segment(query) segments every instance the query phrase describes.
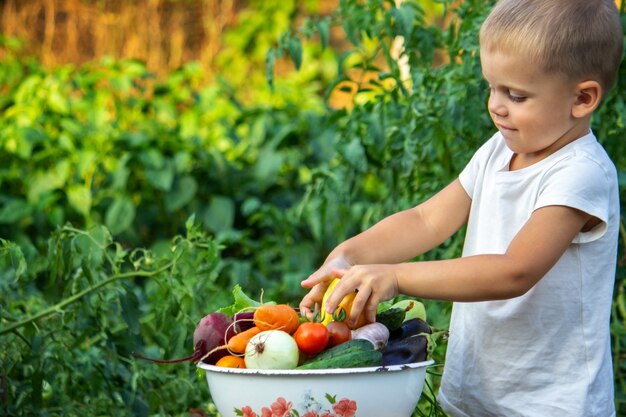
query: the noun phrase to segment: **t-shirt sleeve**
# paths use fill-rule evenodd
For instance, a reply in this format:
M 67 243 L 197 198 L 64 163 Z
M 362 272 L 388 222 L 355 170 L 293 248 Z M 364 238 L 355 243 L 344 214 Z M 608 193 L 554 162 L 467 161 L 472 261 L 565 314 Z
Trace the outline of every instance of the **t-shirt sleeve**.
M 485 168 L 486 162 L 490 157 L 496 144 L 494 135 L 491 139 L 484 143 L 475 153 L 459 175 L 459 179 L 462 186 L 470 198 L 473 198 L 474 193 L 477 181 L 481 174 L 481 170 Z
M 608 221 L 610 209 L 610 181 L 606 172 L 600 164 L 584 156 L 575 156 L 557 164 L 548 171 L 543 179 L 543 184 L 536 201 L 535 210 L 542 207 L 557 205 L 575 208 L 599 219 L 601 223 L 589 231 L 579 233 L 573 241 L 575 243 L 582 243 L 594 241 L 604 235 L 608 227 Z
M 474 187 L 476 183 L 477 171 L 478 165 L 476 161 L 477 157 L 477 154 L 474 155 L 468 164 L 464 168 L 459 175 L 459 179 L 462 186 L 470 198 L 472 198 L 474 193 Z

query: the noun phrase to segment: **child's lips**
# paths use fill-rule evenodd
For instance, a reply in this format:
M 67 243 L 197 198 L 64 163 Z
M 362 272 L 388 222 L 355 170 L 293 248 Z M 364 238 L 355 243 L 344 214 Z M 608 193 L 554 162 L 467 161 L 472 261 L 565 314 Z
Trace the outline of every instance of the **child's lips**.
M 502 131 L 515 131 L 516 129 L 504 125 L 499 123 L 496 123 L 497 128 Z

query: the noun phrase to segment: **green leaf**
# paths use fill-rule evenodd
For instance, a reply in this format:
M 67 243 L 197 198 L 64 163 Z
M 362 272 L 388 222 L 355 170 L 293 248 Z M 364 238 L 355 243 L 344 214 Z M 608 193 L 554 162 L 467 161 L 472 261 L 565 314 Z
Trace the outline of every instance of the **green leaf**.
M 155 148 L 150 148 L 145 150 L 140 153 L 139 158 L 142 163 L 146 169 L 160 169 L 164 167 L 166 161 L 164 156 L 159 149 Z M 134 137 L 139 137 L 147 139 L 146 135 L 136 134 L 131 135 L 125 135 L 129 138 Z M 145 145 L 149 143 L 149 141 L 147 141 L 141 145 Z
M 28 76 L 22 80 L 15 94 L 15 102 L 19 104 L 23 104 L 27 105 L 33 102 L 35 97 L 41 86 L 42 79 L 41 75 L 37 74 L 33 74 Z
M 62 188 L 68 178 L 70 166 L 68 160 L 62 160 L 50 169 L 48 170 L 40 170 L 35 173 L 31 179 L 28 190 L 28 201 L 32 203 L 36 203 L 42 195 L 56 189 Z
M 283 162 L 283 156 L 274 149 L 270 147 L 266 147 L 261 151 L 258 159 L 254 167 L 254 176 L 262 187 L 265 188 L 267 184 L 271 184 L 274 182 L 277 175 Z
M 124 294 L 120 294 L 119 298 L 122 309 L 122 316 L 124 320 L 128 326 L 129 331 L 133 334 L 139 334 L 140 328 L 140 324 L 139 319 L 141 315 L 139 304 L 139 300 L 136 295 L 132 290 L 127 290 Z
M 27 264 L 21 247 L 14 243 L 0 238 L 0 278 L 3 283 L 15 281 L 19 280 L 26 272 L 27 268 Z
M 163 191 L 168 191 L 171 189 L 175 176 L 175 170 L 173 164 L 170 159 L 168 159 L 157 149 L 152 149 L 152 148 L 145 151 L 140 154 L 140 159 L 145 168 L 145 174 L 149 182 L 156 188 Z
M 267 53 L 265 59 L 265 70 L 266 80 L 271 89 L 273 88 L 274 82 L 274 71 L 276 56 L 276 51 L 272 47 Z
M 195 229 L 195 213 L 191 215 L 190 215 L 186 221 L 185 224 L 185 229 L 186 229 L 188 233 L 193 230 Z
M 0 224 L 11 224 L 16 222 L 30 215 L 32 210 L 30 205 L 24 200 L 19 198 L 15 198 L 7 201 L 0 208 Z
M 364 172 L 366 168 L 367 162 L 365 151 L 362 145 L 360 140 L 357 138 L 353 138 L 347 145 L 342 148 L 342 153 L 346 160 L 359 172 Z
M 30 158 L 32 154 L 32 150 L 37 144 L 44 143 L 48 140 L 48 137 L 42 130 L 31 127 L 18 127 L 14 137 L 17 142 L 16 151 L 17 154 L 24 159 Z
M 216 233 L 228 230 L 232 228 L 234 223 L 235 207 L 233 202 L 230 198 L 222 196 L 213 196 L 202 218 L 204 224 L 211 230 Z
M 129 132 L 121 132 L 119 139 L 122 142 L 127 142 L 130 147 L 135 148 L 140 148 L 149 145 L 151 138 L 146 134 L 142 132 L 137 132 L 131 131 Z M 142 154 L 141 158 L 144 163 L 148 163 L 150 159 L 155 157 L 148 154 Z
M 54 89 L 49 92 L 47 99 L 47 103 L 49 107 L 53 112 L 64 115 L 69 113 L 69 104 L 67 99 L 58 89 Z
M 415 11 L 410 5 L 402 3 L 399 8 L 393 8 L 392 13 L 395 18 L 398 31 L 400 35 L 407 39 L 410 38 L 415 22 L 416 16 Z
M 320 40 L 323 48 L 324 49 L 328 46 L 330 37 L 330 18 L 326 17 L 318 21 L 316 25 L 320 36 Z
M 296 37 L 291 37 L 288 42 L 287 47 L 288 52 L 297 70 L 299 70 L 301 66 L 302 62 L 302 47 L 301 40 Z
M 234 302 L 230 306 L 225 306 L 219 309 L 218 312 L 231 316 L 240 311 L 245 310 L 251 311 L 250 307 L 251 308 L 257 307 L 261 305 L 260 301 L 257 301 L 253 299 L 245 293 L 239 284 L 236 284 L 232 290 L 232 294 Z M 276 304 L 273 302 L 269 302 L 265 304 Z
M 111 173 L 112 181 L 111 188 L 115 190 L 123 190 L 126 188 L 128 180 L 130 174 L 130 170 L 126 165 L 130 159 L 130 154 L 126 154 L 120 158 L 112 159 L 112 157 L 110 161 L 111 165 L 115 167 Z
M 173 187 L 167 194 L 165 204 L 167 212 L 173 212 L 181 208 L 190 202 L 195 196 L 198 188 L 196 180 L 191 176 L 185 176 L 175 182 Z
M 95 269 L 101 266 L 104 260 L 104 246 L 102 230 L 102 226 L 96 226 L 89 230 L 87 234 L 79 234 L 72 242 L 75 253 L 81 255 L 81 257 L 83 268 L 83 273 L 88 276 L 92 276 Z
M 175 175 L 174 169 L 171 163 L 170 164 L 168 160 L 161 169 L 146 169 L 146 176 L 150 183 L 156 188 L 163 191 L 167 191 L 171 190 L 174 181 Z
M 75 184 L 68 187 L 66 192 L 67 192 L 68 199 L 71 206 L 84 216 L 87 217 L 91 209 L 92 203 L 92 197 L 91 190 L 87 187 L 83 185 Z
M 107 209 L 105 217 L 105 224 L 112 234 L 118 234 L 129 228 L 132 224 L 135 218 L 135 207 L 132 201 L 128 196 L 123 195 L 115 198 L 112 204 Z

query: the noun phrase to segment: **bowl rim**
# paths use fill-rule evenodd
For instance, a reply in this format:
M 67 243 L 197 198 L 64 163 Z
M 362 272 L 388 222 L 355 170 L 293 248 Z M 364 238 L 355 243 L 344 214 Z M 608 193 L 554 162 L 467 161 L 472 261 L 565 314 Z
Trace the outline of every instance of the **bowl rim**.
M 418 368 L 425 368 L 434 364 L 434 360 L 427 360 L 425 361 L 410 363 L 406 364 L 368 367 L 348 368 L 316 369 L 298 370 L 300 369 L 258 369 L 221 367 L 201 362 L 196 365 L 199 368 L 209 372 L 232 374 L 253 375 L 319 375 L 338 374 L 342 375 L 349 374 L 356 374 L 378 372 L 395 372 Z

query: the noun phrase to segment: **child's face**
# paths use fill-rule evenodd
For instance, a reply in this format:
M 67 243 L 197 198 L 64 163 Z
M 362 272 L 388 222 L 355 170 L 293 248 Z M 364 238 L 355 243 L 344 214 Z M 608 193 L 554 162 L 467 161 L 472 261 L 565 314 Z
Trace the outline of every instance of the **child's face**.
M 567 144 L 588 132 L 588 122 L 572 116 L 572 109 L 577 99 L 576 84 L 564 76 L 556 74 L 549 74 L 530 64 L 519 54 L 481 50 L 481 61 L 484 77 L 490 88 L 490 95 L 488 103 L 488 110 L 495 125 L 504 137 L 507 145 L 515 154 L 522 166 L 528 166 L 546 157 Z

